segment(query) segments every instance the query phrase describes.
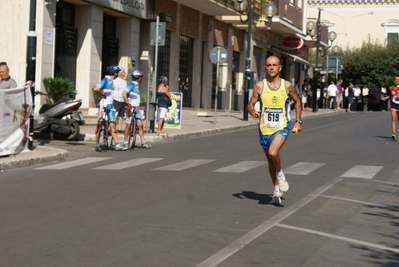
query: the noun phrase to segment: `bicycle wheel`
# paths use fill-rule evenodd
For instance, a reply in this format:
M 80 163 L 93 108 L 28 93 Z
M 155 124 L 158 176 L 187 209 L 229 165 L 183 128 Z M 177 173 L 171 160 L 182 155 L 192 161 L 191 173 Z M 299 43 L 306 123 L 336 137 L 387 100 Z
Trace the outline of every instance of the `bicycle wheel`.
M 108 146 L 109 150 L 115 150 L 114 138 L 112 136 L 111 132 L 111 128 L 109 128 L 108 133 L 109 131 L 109 136 L 108 141 L 109 139 Z
M 106 119 L 103 123 L 103 129 L 104 127 L 103 134 L 104 132 L 103 137 L 102 143 L 103 147 L 102 151 L 103 150 L 109 150 L 109 142 L 108 144 L 109 136 L 109 124 L 107 120 Z
M 129 129 L 129 133 L 128 142 L 129 146 L 128 149 L 130 150 L 134 150 L 135 145 L 136 141 L 137 131 L 137 124 L 135 119 L 133 119 Z
M 100 152 L 104 149 L 103 146 L 102 140 L 104 135 L 104 123 L 102 122 L 100 129 L 99 127 L 96 143 L 96 151 Z

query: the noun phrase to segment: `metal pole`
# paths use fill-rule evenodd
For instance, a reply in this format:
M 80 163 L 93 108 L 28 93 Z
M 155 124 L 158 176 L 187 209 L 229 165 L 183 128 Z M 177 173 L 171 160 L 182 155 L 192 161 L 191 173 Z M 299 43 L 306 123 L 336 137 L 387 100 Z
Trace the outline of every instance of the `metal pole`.
M 252 33 L 252 13 L 253 15 L 252 6 L 252 0 L 248 0 L 248 23 L 247 44 L 247 49 L 245 67 L 245 74 L 246 80 L 245 84 L 246 84 L 244 92 L 244 104 L 243 111 L 244 109 L 243 119 L 244 121 L 248 121 L 248 114 L 247 107 L 249 99 L 249 90 L 252 83 L 253 85 L 253 76 L 251 76 L 251 63 Z
M 35 30 L 36 16 L 36 0 L 30 0 L 29 31 L 27 37 L 27 54 L 26 77 L 26 81 L 31 80 L 33 85 L 35 81 L 36 61 L 37 37 Z M 31 112 L 29 118 L 29 133 L 28 146 L 27 146 L 29 150 L 33 150 L 33 139 L 34 109 L 35 105 L 34 100 L 35 96 L 34 95 L 35 87 L 31 85 L 30 90 L 32 99 L 32 103 Z
M 159 35 L 159 29 L 160 25 L 159 20 L 159 14 L 157 14 L 156 20 L 155 46 L 155 58 L 154 69 L 153 74 L 154 72 L 152 91 L 152 97 L 151 101 L 154 102 L 156 101 L 156 97 L 157 79 L 157 75 L 158 55 Z M 150 129 L 154 134 L 155 130 L 155 121 L 151 121 L 150 124 Z M 147 99 L 146 116 L 146 120 L 148 120 L 149 110 L 149 99 Z
M 329 79 L 329 61 L 328 48 L 326 51 L 326 58 L 327 70 L 325 83 L 327 84 L 323 84 L 323 86 L 327 86 L 325 85 L 330 83 L 328 83 Z M 328 99 L 324 100 L 326 102 L 325 105 L 325 109 L 328 109 L 329 108 Z M 327 96 L 327 91 L 326 94 Z M 324 90 L 324 87 L 323 88 Z
M 216 80 L 215 97 L 215 103 L 214 120 L 214 124 L 216 123 L 217 113 L 218 94 L 219 80 L 219 74 L 220 56 L 220 52 L 221 48 L 219 46 L 217 49 L 217 61 Z
M 151 132 L 150 131 L 147 127 L 148 118 L 149 108 L 149 101 L 146 101 L 146 108 L 147 114 L 146 112 L 147 119 L 146 117 L 145 122 L 144 131 L 147 133 Z M 146 99 L 149 100 L 150 98 L 150 93 L 149 95 L 150 90 L 150 86 L 152 71 L 149 71 L 148 74 L 148 79 L 147 77 L 148 81 L 147 92 Z
M 321 35 L 320 37 L 321 31 L 320 27 L 321 9 L 319 8 L 317 23 L 317 34 L 316 53 L 316 63 L 314 77 L 314 82 L 312 98 L 313 100 L 313 107 L 312 112 L 317 112 L 318 110 L 317 95 L 318 75 L 318 62 L 319 50 Z
M 159 35 L 159 26 L 160 28 L 159 19 L 159 14 L 157 14 L 156 21 L 156 32 L 155 49 L 155 56 L 154 71 L 153 86 L 152 101 L 155 102 L 155 96 L 156 94 L 154 89 L 156 89 L 157 73 L 158 57 L 158 53 Z

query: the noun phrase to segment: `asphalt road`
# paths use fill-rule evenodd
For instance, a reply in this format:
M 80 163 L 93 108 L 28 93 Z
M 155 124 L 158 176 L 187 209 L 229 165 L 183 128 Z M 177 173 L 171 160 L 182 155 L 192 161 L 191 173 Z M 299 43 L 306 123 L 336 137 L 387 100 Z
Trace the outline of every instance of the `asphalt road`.
M 115 266 L 176 267 L 224 266 L 229 267 L 257 266 L 399 266 L 399 161 L 399 142 L 390 141 L 390 113 L 345 113 L 308 119 L 303 124 L 304 130 L 299 134 L 291 134 L 281 153 L 283 169 L 291 188 L 286 192 L 281 206 L 270 205 L 272 187 L 263 153 L 258 143 L 257 130 L 248 130 L 169 143 L 155 144 L 152 149 L 139 149 L 123 152 L 94 152 L 93 143 L 52 141 L 49 145 L 56 145 L 70 151 L 67 160 L 6 171 L 0 174 L 0 244 L 1 266 Z

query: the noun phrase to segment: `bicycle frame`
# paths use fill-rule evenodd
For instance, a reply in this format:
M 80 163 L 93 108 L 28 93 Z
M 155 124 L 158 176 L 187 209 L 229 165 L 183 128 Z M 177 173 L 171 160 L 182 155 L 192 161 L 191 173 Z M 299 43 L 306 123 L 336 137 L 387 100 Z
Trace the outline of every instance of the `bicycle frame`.
M 131 109 L 128 113 L 133 112 L 133 115 L 131 116 L 131 120 L 128 135 L 128 149 L 130 150 L 134 150 L 135 145 L 137 137 L 138 131 L 137 122 L 134 115 L 136 111 L 137 108 L 134 108 L 133 111 Z
M 104 105 L 104 99 L 102 99 L 100 103 L 100 114 L 101 126 L 98 131 L 97 141 L 100 146 L 97 150 L 97 151 L 101 152 L 104 150 L 112 150 L 113 148 L 113 141 L 112 134 L 110 134 L 110 130 L 108 114 L 107 110 Z

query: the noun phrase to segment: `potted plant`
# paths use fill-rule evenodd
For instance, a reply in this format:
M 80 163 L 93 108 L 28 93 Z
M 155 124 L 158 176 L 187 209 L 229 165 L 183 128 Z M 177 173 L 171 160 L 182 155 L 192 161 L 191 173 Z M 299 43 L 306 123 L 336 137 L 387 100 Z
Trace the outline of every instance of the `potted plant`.
M 140 94 L 140 108 L 144 107 L 145 110 L 146 103 L 146 99 L 144 95 Z
M 146 102 L 146 99 L 144 95 L 140 94 L 140 110 L 142 118 L 143 119 L 145 119 Z
M 48 102 L 51 104 L 56 102 L 63 98 L 70 98 L 75 96 L 76 95 L 75 86 L 73 82 L 66 78 L 58 77 L 53 78 L 51 77 L 44 77 L 43 82 L 47 95 Z

